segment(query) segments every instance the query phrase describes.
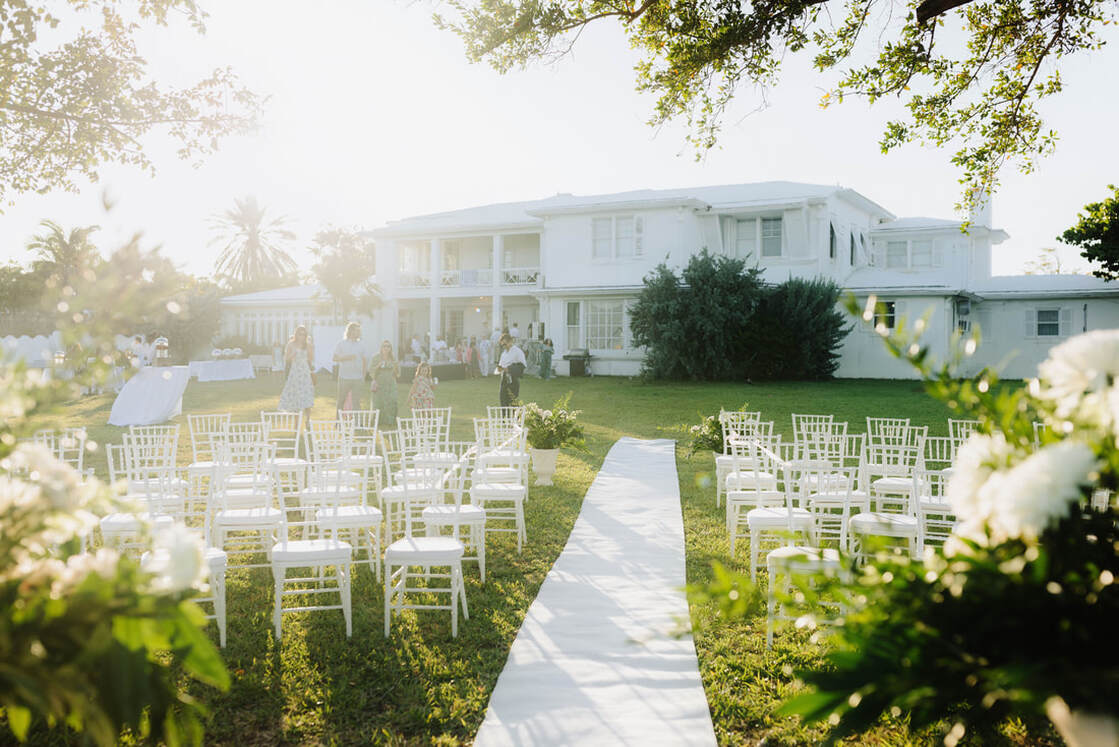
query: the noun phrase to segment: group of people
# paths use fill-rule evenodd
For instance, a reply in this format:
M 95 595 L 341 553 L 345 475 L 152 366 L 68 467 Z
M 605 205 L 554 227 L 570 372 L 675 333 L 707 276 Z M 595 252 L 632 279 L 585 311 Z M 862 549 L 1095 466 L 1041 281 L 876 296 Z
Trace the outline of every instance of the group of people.
M 355 322 L 347 325 L 343 338 L 334 349 L 333 360 L 338 365 L 337 411 L 361 409 L 366 383 L 371 391 L 371 408 L 380 411 L 380 423 L 390 428 L 395 426 L 398 406 L 397 380 L 400 375 L 400 363 L 394 354 L 392 343 L 385 339 L 376 355 L 370 358 L 365 355 L 361 341 L 361 326 Z M 315 384 L 313 344 L 306 327 L 299 325 L 284 348 L 285 382 L 280 396 L 279 409 L 291 412 L 302 411 L 305 419 L 310 417 L 314 399 Z M 501 406 L 509 406 L 519 396 L 520 382 L 526 367 L 525 355 L 508 329 L 498 335 L 497 343 L 501 350 L 494 372 L 500 377 L 499 399 Z M 409 406 L 413 409 L 434 407 L 434 389 L 437 382 L 427 361 L 422 359 L 417 364 L 409 395 Z M 467 366 L 468 378 L 474 378 L 482 372 L 482 360 L 477 344 L 473 342 L 463 350 L 463 363 Z M 550 355 L 545 369 L 550 372 Z

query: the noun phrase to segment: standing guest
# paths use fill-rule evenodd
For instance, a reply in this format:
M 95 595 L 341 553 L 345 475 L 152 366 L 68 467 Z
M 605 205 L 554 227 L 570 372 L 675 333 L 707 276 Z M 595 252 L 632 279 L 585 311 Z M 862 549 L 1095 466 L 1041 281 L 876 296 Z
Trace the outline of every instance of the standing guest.
M 413 335 L 410 344 L 410 348 L 412 355 L 417 362 L 423 358 L 421 345 L 418 336 Z
M 471 337 L 468 348 L 469 352 L 470 360 L 469 378 L 474 379 L 479 378 L 482 373 L 482 369 L 481 352 L 476 337 Z
M 281 393 L 278 410 L 290 412 L 303 411 L 304 421 L 309 421 L 314 400 L 314 388 L 315 382 L 312 367 L 313 344 L 305 326 L 299 324 L 285 347 L 284 357 L 288 370 L 287 378 Z
M 554 353 L 554 346 L 550 338 L 546 338 L 543 343 L 541 352 L 540 367 L 541 378 L 546 380 L 551 378 L 552 365 L 552 361 Z
M 492 345 L 488 337 L 483 336 L 479 344 L 480 362 L 481 372 L 482 376 L 488 376 L 493 368 L 492 351 Z
M 523 351 L 515 345 L 512 337 L 504 333 L 499 340 L 503 350 L 498 365 L 497 370 L 501 377 L 501 381 L 499 389 L 499 402 L 502 407 L 512 406 L 514 400 L 519 397 L 519 383 L 526 367 L 526 361 Z
M 344 338 L 335 348 L 333 359 L 338 364 L 338 389 L 336 411 L 340 415 L 341 411 L 361 409 L 361 391 L 367 370 L 364 352 L 360 343 L 361 328 L 358 323 L 352 322 L 346 326 Z
M 430 408 L 434 407 L 434 384 L 431 366 L 426 362 L 421 362 L 417 367 L 409 394 L 409 405 L 412 410 Z
M 373 377 L 371 385 L 372 395 L 372 408 L 380 411 L 379 422 L 390 429 L 395 428 L 397 416 L 397 379 L 400 373 L 400 366 L 394 355 L 391 342 L 385 340 L 382 344 L 380 351 L 370 362 L 370 367 Z
M 511 329 L 509 333 L 514 340 L 514 343 L 518 341 L 520 337 L 520 331 L 518 326 L 516 322 L 514 322 Z

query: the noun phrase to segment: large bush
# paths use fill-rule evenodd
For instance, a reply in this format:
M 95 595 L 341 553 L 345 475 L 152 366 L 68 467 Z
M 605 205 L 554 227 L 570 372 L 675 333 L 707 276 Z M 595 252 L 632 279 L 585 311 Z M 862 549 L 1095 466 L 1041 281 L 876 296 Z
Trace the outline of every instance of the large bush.
M 838 307 L 840 287 L 829 279 L 817 278 L 810 280 L 792 278 L 776 286 L 768 289 L 755 320 L 758 327 L 756 336 L 762 354 L 755 358 L 756 373 L 759 377 L 771 379 L 809 379 L 814 380 L 830 378 L 838 366 L 838 348 L 851 329 Z
M 645 288 L 631 310 L 630 324 L 635 344 L 647 348 L 643 372 L 650 378 L 706 380 L 744 379 L 756 350 L 750 339 L 753 317 L 765 294 L 757 268 L 747 268 L 742 260 L 712 256 L 705 249 L 701 254 L 694 256 L 679 277 L 663 263 L 645 278 Z
M 829 378 L 838 366 L 838 348 L 849 330 L 837 305 L 840 289 L 833 281 L 822 279 L 807 280 L 791 279 L 776 286 L 766 286 L 757 267 L 747 267 L 743 260 L 711 255 L 705 250 L 692 258 L 679 275 L 662 262 L 644 281 L 645 287 L 631 311 L 630 320 L 634 343 L 647 348 L 643 371 L 646 378 L 686 380 L 805 379 Z

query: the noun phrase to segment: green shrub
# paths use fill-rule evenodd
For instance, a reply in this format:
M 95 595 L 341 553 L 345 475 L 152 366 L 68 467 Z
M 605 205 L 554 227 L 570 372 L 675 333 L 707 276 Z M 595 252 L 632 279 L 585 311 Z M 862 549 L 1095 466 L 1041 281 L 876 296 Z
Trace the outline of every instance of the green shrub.
M 831 378 L 838 365 L 838 348 L 851 329 L 838 305 L 841 289 L 834 281 L 824 278 L 805 279 L 792 278 L 768 290 L 756 317 L 758 326 L 757 337 L 763 354 L 758 357 L 756 373 L 759 378 L 817 380 Z

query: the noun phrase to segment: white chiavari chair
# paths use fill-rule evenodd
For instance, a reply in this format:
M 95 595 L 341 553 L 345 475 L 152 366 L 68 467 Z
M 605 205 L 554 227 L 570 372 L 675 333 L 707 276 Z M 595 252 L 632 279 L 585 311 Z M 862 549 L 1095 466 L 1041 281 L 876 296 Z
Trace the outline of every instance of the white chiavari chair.
M 482 507 L 464 502 L 466 487 L 477 452 L 470 448 L 444 476 L 444 494 L 450 496 L 452 502 L 433 505 L 423 509 L 422 518 L 428 536 L 439 536 L 449 529 L 451 537 L 462 542 L 464 546 L 463 562 L 473 561 L 478 564 L 481 583 L 485 583 L 485 558 L 486 540 L 485 535 L 486 513 Z

